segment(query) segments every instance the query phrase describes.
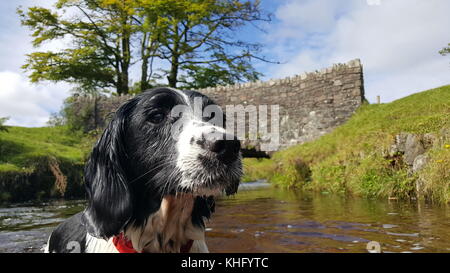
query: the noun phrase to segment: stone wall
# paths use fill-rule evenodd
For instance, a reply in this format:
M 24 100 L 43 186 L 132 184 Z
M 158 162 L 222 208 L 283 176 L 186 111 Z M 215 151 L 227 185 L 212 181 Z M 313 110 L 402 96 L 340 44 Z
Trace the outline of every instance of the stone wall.
M 203 89 L 199 91 L 209 96 L 225 109 L 225 105 L 241 105 L 245 106 L 253 105 L 257 107 L 261 105 L 268 105 L 270 122 L 270 105 L 278 105 L 280 116 L 279 130 L 280 134 L 280 142 L 279 149 L 313 140 L 330 131 L 350 118 L 353 113 L 362 103 L 364 99 L 363 70 L 361 62 L 357 59 L 344 64 L 336 64 L 331 67 L 322 70 L 281 79 L 267 81 L 216 87 Z M 128 96 L 106 98 L 102 97 L 96 99 L 78 96 L 74 101 L 74 107 L 80 109 L 84 108 L 87 122 L 88 129 L 104 127 L 109 113 L 114 111 L 122 103 L 130 97 Z M 258 140 L 243 143 L 248 148 L 254 148 L 258 151 L 264 149 L 260 144 L 266 140 L 264 135 L 258 135 Z M 91 110 L 85 105 L 91 105 Z M 269 133 L 272 128 L 268 128 Z
M 345 122 L 364 101 L 363 68 L 358 58 L 345 64 L 336 64 L 320 71 L 298 75 L 291 77 L 263 82 L 240 84 L 203 89 L 201 92 L 211 97 L 221 106 L 238 104 L 247 105 L 279 105 L 280 113 L 280 148 L 286 147 L 313 140 L 330 131 L 337 126 Z M 250 146 L 256 146 L 259 150 L 258 143 L 254 143 Z
M 105 97 L 107 96 L 99 96 L 95 97 L 89 96 L 84 96 L 74 95 L 71 99 L 70 105 L 71 109 L 83 124 L 82 126 L 85 132 L 88 132 L 95 129 L 101 129 L 105 128 L 111 117 L 113 112 L 117 109 L 126 101 L 132 97 L 131 95 L 117 96 Z

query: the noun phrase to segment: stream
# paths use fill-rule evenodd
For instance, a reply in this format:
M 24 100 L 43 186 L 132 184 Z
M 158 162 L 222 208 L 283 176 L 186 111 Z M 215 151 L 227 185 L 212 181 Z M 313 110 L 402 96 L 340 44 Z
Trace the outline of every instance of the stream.
M 216 204 L 216 211 L 206 227 L 206 239 L 210 252 L 338 252 L 422 252 L 450 252 L 450 208 L 446 206 L 435 206 L 419 202 L 408 202 L 393 200 L 376 200 L 338 196 L 329 194 L 316 194 L 275 188 L 263 182 L 243 183 L 238 194 L 231 197 L 221 197 Z M 55 201 L 36 204 L 15 204 L 0 208 L 0 252 L 41 252 L 52 229 L 66 218 L 84 209 L 85 201 Z

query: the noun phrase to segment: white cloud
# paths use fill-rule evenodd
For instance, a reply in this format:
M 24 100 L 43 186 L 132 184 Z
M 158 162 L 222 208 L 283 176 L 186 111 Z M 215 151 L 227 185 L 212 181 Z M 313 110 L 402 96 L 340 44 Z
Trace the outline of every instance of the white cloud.
M 38 1 L 28 0 L 18 0 L 16 1 L 0 1 L 0 12 L 1 10 L 0 25 L 1 30 L 0 33 L 0 71 L 8 70 L 11 71 L 20 71 L 20 67 L 24 64 L 25 58 L 25 54 L 33 52 L 33 48 L 31 44 L 32 39 L 30 35 L 32 33 L 25 27 L 21 26 L 20 22 L 20 18 L 16 11 L 16 10 L 20 5 L 24 11 L 27 7 L 38 6 L 49 8 L 57 1 L 55 0 L 42 0 Z M 44 50 L 55 49 L 54 43 L 51 45 L 46 45 Z
M 30 31 L 26 28 L 20 25 L 20 21 L 19 17 L 16 13 L 16 8 L 20 5 L 24 8 L 32 6 L 52 7 L 56 0 L 45 0 L 39 1 L 25 0 L 13 1 L 0 1 L 0 8 L 2 15 L 0 18 L 0 42 L 0 117 L 10 117 L 6 124 L 11 125 L 32 127 L 45 126 L 51 113 L 59 111 L 65 98 L 69 95 L 69 92 L 72 87 L 68 84 L 52 84 L 48 83 L 36 84 L 31 84 L 24 72 L 20 67 L 25 63 L 26 58 L 25 54 L 35 51 L 31 45 Z M 61 47 L 65 43 L 60 41 L 56 41 L 47 43 L 37 50 L 43 51 L 50 50 L 55 50 Z
M 283 28 L 294 30 L 298 33 L 299 31 L 308 33 L 309 32 L 326 32 L 333 28 L 337 16 L 348 8 L 350 4 L 346 3 L 344 6 L 340 0 L 308 0 L 304 1 L 290 1 L 283 5 L 281 5 L 275 13 L 276 17 L 283 22 Z
M 450 1 L 446 0 L 380 0 L 381 5 L 368 5 L 366 0 L 289 0 L 270 5 L 278 7 L 275 12 L 276 22 L 268 29 L 266 53 L 278 60 L 287 62 L 282 65 L 257 65 L 269 78 L 279 78 L 326 67 L 337 62 L 346 62 L 351 59 L 360 58 L 364 65 L 366 96 L 372 103 L 377 95 L 381 95 L 383 101 L 390 101 L 416 92 L 450 83 L 450 58 L 439 56 L 438 51 L 450 42 L 448 34 Z M 20 67 L 25 61 L 25 54 L 34 51 L 30 44 L 30 31 L 21 26 L 15 10 L 18 5 L 28 6 L 37 5 L 50 6 L 56 0 L 19 0 L 17 1 L 0 1 L 1 16 L 0 23 L 0 116 L 11 116 L 7 124 L 26 126 L 43 126 L 51 113 L 59 110 L 65 97 L 69 95 L 70 86 L 65 84 L 30 84 Z M 47 44 L 45 49 L 59 47 L 58 43 Z M 131 70 L 132 77 L 137 79 L 138 70 Z
M 274 77 L 282 77 L 322 68 L 337 62 L 344 62 L 359 57 L 364 65 L 366 94 L 369 101 L 374 101 L 376 95 L 381 95 L 383 101 L 391 101 L 412 93 L 450 83 L 450 59 L 439 55 L 438 51 L 450 41 L 448 34 L 450 1 L 442 0 L 382 0 L 380 5 L 369 5 L 364 1 L 346 1 L 346 10 L 337 5 L 335 0 L 321 0 L 314 4 L 309 1 L 288 1 L 275 12 L 280 22 L 272 31 L 268 39 L 279 36 L 278 42 L 271 45 L 282 59 L 289 60 L 286 64 L 274 68 L 270 74 Z M 299 32 L 296 37 L 291 36 L 296 26 Z M 282 37 L 283 35 L 292 41 L 287 45 Z M 295 41 L 299 46 L 295 50 Z M 323 23 L 317 22 L 323 19 Z
M 31 127 L 44 126 L 48 120 L 50 113 L 59 111 L 63 101 L 69 94 L 70 87 L 66 84 L 40 84 L 38 85 L 30 84 L 27 79 L 17 73 L 8 71 L 0 72 L 0 117 L 10 116 L 10 118 L 6 124 L 11 125 L 24 126 Z

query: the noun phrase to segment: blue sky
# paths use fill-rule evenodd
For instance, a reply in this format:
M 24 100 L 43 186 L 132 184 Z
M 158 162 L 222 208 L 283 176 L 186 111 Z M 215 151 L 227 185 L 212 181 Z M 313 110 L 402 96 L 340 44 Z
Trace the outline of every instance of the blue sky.
M 327 67 L 335 63 L 342 63 L 357 58 L 361 59 L 364 69 L 366 97 L 372 103 L 378 94 L 385 103 L 421 91 L 450 83 L 450 56 L 444 57 L 438 54 L 439 50 L 450 42 L 450 15 L 450 1 L 444 0 L 262 0 L 262 7 L 267 11 L 273 13 L 273 22 L 261 25 L 265 32 L 249 27 L 238 33 L 237 37 L 262 43 L 264 47 L 262 54 L 283 63 L 279 65 L 263 63 L 254 63 L 258 70 L 265 74 L 263 80 L 286 77 Z M 0 117 L 9 116 L 8 125 L 33 126 L 44 126 L 50 114 L 59 110 L 63 101 L 70 93 L 71 86 L 63 83 L 56 84 L 52 83 L 30 84 L 25 73 L 19 68 L 25 62 L 25 54 L 32 52 L 30 32 L 21 26 L 15 11 L 20 4 L 25 7 L 36 5 L 50 7 L 55 0 L 18 0 L 0 2 Z M 58 48 L 58 43 L 47 44 L 45 49 Z

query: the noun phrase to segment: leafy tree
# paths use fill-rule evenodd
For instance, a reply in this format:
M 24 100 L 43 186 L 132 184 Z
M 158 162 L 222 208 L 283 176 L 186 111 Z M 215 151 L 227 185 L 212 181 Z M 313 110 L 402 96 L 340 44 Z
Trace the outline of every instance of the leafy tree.
M 67 124 L 67 122 L 63 114 L 63 111 L 58 112 L 60 113 L 56 112 L 51 113 L 49 119 L 46 123 L 48 126 L 53 127 L 59 126 L 63 126 Z M 65 107 L 64 105 L 63 107 Z
M 29 54 L 23 68 L 30 73 L 31 82 L 50 81 L 62 81 L 74 83 L 81 92 L 95 92 L 113 89 L 118 95 L 130 93 L 130 83 L 129 70 L 134 65 L 140 65 L 141 78 L 138 85 L 132 86 L 131 92 L 141 91 L 151 87 L 156 80 L 167 79 L 169 86 L 176 87 L 178 82 L 194 87 L 201 87 L 247 80 L 252 81 L 257 79 L 260 75 L 250 63 L 254 59 L 266 60 L 258 55 L 261 45 L 256 43 L 249 43 L 235 39 L 234 33 L 245 24 L 270 20 L 269 16 L 263 15 L 259 6 L 259 1 L 215 0 L 58 0 L 54 9 L 31 7 L 26 10 L 18 9 L 22 24 L 32 30 L 33 46 L 41 48 L 47 43 L 53 41 L 64 41 L 64 48 L 57 50 L 37 51 Z M 154 70 L 155 59 L 162 66 Z
M 237 81 L 239 81 L 240 73 L 248 73 L 245 78 L 252 80 L 257 80 L 261 74 L 257 72 L 250 69 L 250 72 L 246 71 L 238 72 L 240 71 L 231 71 L 224 69 L 218 65 L 212 63 L 209 67 L 197 66 L 192 66 L 187 70 L 187 74 L 180 77 L 179 81 L 182 85 L 180 87 L 188 89 L 200 89 L 213 86 L 228 85 L 234 84 Z
M 37 47 L 41 46 L 46 42 L 57 40 L 70 42 L 71 46 L 60 51 L 40 51 L 29 54 L 27 61 L 23 68 L 31 72 L 30 78 L 33 83 L 45 80 L 54 81 L 64 81 L 77 84 L 82 91 L 93 91 L 113 87 L 119 95 L 128 93 L 129 70 L 131 62 L 131 37 L 134 31 L 132 20 L 134 1 L 122 0 L 84 0 L 80 1 L 68 0 L 59 0 L 56 4 L 56 11 L 51 10 L 40 7 L 31 7 L 26 12 L 19 7 L 18 11 L 22 25 L 29 27 L 33 32 L 33 46 Z M 70 16 L 64 14 L 68 10 L 72 11 Z
M 251 59 L 267 60 L 256 55 L 261 50 L 261 45 L 257 43 L 251 43 L 235 39 L 235 33 L 246 24 L 261 21 L 270 21 L 270 16 L 262 14 L 259 2 L 228 0 L 217 1 L 211 0 L 155 0 L 153 1 L 143 1 L 142 6 L 147 17 L 148 24 L 156 26 L 159 46 L 156 51 L 156 57 L 169 63 L 170 69 L 161 71 L 167 78 L 169 86 L 176 87 L 179 81 L 185 81 L 190 76 L 194 81 L 198 79 L 203 82 L 194 84 L 194 86 L 203 86 L 208 85 L 205 80 L 211 79 L 213 86 L 217 82 L 234 82 L 247 80 L 255 81 L 261 73 L 256 72 L 251 63 Z M 180 71 L 186 74 L 180 79 Z M 202 75 L 195 76 L 197 72 Z
M 0 119 L 0 132 L 3 131 L 8 131 L 7 127 L 5 125 L 4 127 L 4 123 L 10 118 L 8 117 L 3 117 L 1 118 Z

